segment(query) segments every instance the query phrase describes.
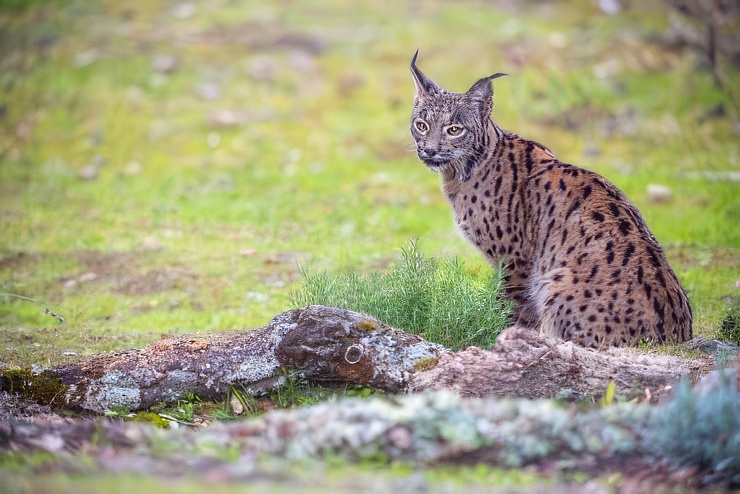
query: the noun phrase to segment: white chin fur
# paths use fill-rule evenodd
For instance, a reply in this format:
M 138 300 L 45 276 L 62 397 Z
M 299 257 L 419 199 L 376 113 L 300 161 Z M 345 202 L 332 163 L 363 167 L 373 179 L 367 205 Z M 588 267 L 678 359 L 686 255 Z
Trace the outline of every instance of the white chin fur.
M 430 170 L 436 173 L 440 172 L 443 169 L 449 164 L 445 163 L 441 163 L 423 162 L 426 167 Z

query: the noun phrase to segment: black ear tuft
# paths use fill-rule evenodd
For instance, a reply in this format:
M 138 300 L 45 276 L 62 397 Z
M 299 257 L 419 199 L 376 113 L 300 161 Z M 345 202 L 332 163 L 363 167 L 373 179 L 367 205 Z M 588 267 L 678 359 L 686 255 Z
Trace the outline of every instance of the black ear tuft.
M 507 75 L 504 73 L 497 73 L 479 80 L 467 91 L 466 95 L 473 101 L 480 105 L 482 113 L 489 116 L 493 106 L 492 100 L 493 94 L 492 80 Z
M 416 65 L 415 64 L 419 53 L 419 49 L 417 49 L 411 61 L 410 67 L 411 65 L 412 70 L 416 69 Z
M 421 97 L 426 94 L 427 94 L 442 90 L 438 86 L 420 71 L 415 65 L 419 52 L 418 48 L 411 61 L 410 67 L 414 80 L 416 91 L 416 96 Z
M 467 94 L 478 100 L 491 99 L 493 92 L 491 81 L 494 79 L 507 75 L 504 73 L 497 73 L 479 80 L 468 90 Z

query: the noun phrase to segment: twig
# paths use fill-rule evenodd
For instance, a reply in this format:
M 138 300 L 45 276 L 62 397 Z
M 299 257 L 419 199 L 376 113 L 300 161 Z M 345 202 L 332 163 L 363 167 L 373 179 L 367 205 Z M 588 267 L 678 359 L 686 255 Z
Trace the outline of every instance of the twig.
M 3 295 L 16 298 L 23 300 L 30 301 L 42 305 L 46 305 L 59 306 L 54 304 L 49 304 L 45 302 L 29 297 L 12 293 L 4 292 Z M 52 311 L 47 307 L 45 307 L 45 313 L 49 314 L 59 320 L 63 325 L 64 321 L 64 318 L 58 314 Z
M 540 362 L 552 352 L 552 350 L 548 350 L 548 351 L 544 353 L 541 357 L 525 366 L 524 367 L 524 368 L 528 368 Z
M 170 415 L 161 413 L 156 414 L 160 417 L 170 421 L 175 422 L 179 424 L 190 426 L 196 426 L 199 424 L 178 419 Z
M 47 306 L 45 309 L 45 313 L 50 315 L 56 318 L 63 324 L 64 322 L 64 318 L 56 313 L 51 311 Z
M 12 293 L 8 293 L 7 292 L 3 293 L 3 294 L 8 296 L 17 298 L 28 301 L 34 302 L 43 305 L 54 305 L 52 304 L 46 304 L 46 303 L 30 297 L 25 296 Z

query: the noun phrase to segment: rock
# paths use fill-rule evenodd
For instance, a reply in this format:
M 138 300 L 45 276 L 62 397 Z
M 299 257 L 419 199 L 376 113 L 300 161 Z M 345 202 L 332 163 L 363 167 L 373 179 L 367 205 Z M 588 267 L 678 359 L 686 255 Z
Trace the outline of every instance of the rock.
M 130 160 L 124 167 L 122 172 L 126 175 L 131 176 L 139 174 L 143 168 L 142 164 L 135 160 Z
M 247 121 L 247 115 L 244 111 L 234 110 L 225 110 L 214 110 L 209 113 L 208 118 L 208 124 L 212 126 L 230 126 L 241 125 Z
M 218 99 L 222 95 L 222 90 L 220 86 L 216 84 L 212 83 L 205 82 L 199 84 L 196 89 L 198 96 L 205 100 L 210 101 Z
M 171 73 L 175 71 L 179 68 L 179 62 L 175 56 L 163 54 L 155 56 L 152 62 L 152 68 L 157 72 L 165 74 Z
M 98 167 L 94 165 L 87 165 L 83 167 L 78 171 L 78 176 L 82 179 L 88 181 L 95 181 L 98 177 Z
M 251 61 L 248 70 L 249 75 L 257 81 L 270 81 L 274 80 L 276 71 L 275 64 L 271 58 L 266 56 L 260 56 Z
M 177 19 L 182 20 L 190 18 L 196 15 L 198 10 L 197 6 L 195 4 L 188 2 L 182 2 L 184 3 L 179 3 L 172 8 L 172 15 Z
M 164 246 L 159 239 L 153 236 L 147 236 L 141 241 L 140 246 L 141 249 L 147 251 L 160 251 L 164 249 Z
M 671 198 L 673 192 L 671 188 L 667 186 L 659 184 L 648 184 L 647 189 L 647 193 L 648 201 L 655 204 L 664 203 L 668 202 Z

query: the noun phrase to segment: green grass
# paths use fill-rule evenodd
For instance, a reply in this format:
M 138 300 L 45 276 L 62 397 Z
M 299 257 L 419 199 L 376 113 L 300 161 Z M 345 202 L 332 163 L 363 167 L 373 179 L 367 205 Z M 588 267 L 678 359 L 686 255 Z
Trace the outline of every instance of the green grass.
M 503 269 L 497 271 L 469 269 L 461 259 L 441 260 L 424 257 L 417 249 L 416 241 L 411 240 L 401 251 L 401 258 L 391 270 L 383 272 L 374 271 L 366 273 L 350 270 L 304 275 L 303 283 L 291 294 L 295 306 L 322 305 L 339 307 L 367 314 L 394 326 L 420 335 L 426 339 L 456 350 L 474 346 L 490 349 L 500 332 L 509 322 L 513 307 L 511 302 L 502 300 Z
M 720 58 L 724 90 L 716 87 L 701 54 L 654 41 L 671 35 L 665 1 L 633 2 L 617 15 L 604 15 L 591 0 L 517 2 L 511 6 L 489 2 L 196 1 L 193 16 L 175 17 L 178 3 L 125 0 L 0 1 L 0 364 L 49 366 L 95 353 L 142 346 L 168 335 L 259 327 L 290 306 L 336 297 L 336 305 L 350 304 L 342 292 L 354 293 L 356 311 L 372 300 L 379 318 L 454 348 L 491 344 L 507 313 L 496 297 L 500 275 L 456 232 L 437 177 L 422 166 L 412 152 L 408 121 L 414 91 L 407 64 L 418 47 L 420 68 L 444 87 L 461 92 L 480 77 L 501 71 L 510 75 L 496 81 L 494 118 L 502 127 L 549 146 L 562 160 L 599 172 L 625 191 L 640 209 L 690 296 L 695 318 L 695 334 L 716 338 L 738 293 L 740 274 L 739 183 L 714 177 L 740 171 L 738 70 Z M 47 472 L 48 455 L 3 455 L 0 481 L 11 492 L 234 491 L 232 484 L 93 473 L 87 456 L 77 474 Z M 660 446 L 682 457 L 716 466 L 724 456 L 711 435 L 732 423 L 686 401 L 667 414 Z M 453 472 L 436 469 L 423 475 L 462 486 L 542 483 L 540 474 L 471 467 Z M 258 400 L 241 395 L 248 414 L 260 413 L 261 399 L 287 407 L 314 403 L 336 392 L 291 379 L 288 386 Z M 201 415 L 223 420 L 235 417 L 229 403 L 199 403 L 193 398 L 166 410 L 184 420 Z M 304 483 L 306 491 L 345 491 L 358 472 L 331 467 Z M 281 466 L 278 478 L 240 484 L 243 491 L 295 491 L 295 485 L 275 486 L 285 476 Z M 385 481 L 394 489 L 398 480 L 376 467 L 349 488 Z M 669 186 L 674 193 L 666 203 L 652 203 L 646 193 L 649 182 Z M 421 251 L 398 260 L 397 251 L 410 238 L 420 238 Z M 163 72 L 153 67 L 161 55 L 175 56 L 175 69 Z M 238 124 L 214 123 L 218 111 L 244 116 Z M 680 448 L 671 443 L 678 421 L 688 423 Z M 340 389 L 339 394 L 367 394 L 367 389 Z M 202 84 L 216 88 L 215 97 L 206 96 Z M 46 313 L 46 308 L 64 317 L 64 323 Z M 93 165 L 96 176 L 83 178 Z

